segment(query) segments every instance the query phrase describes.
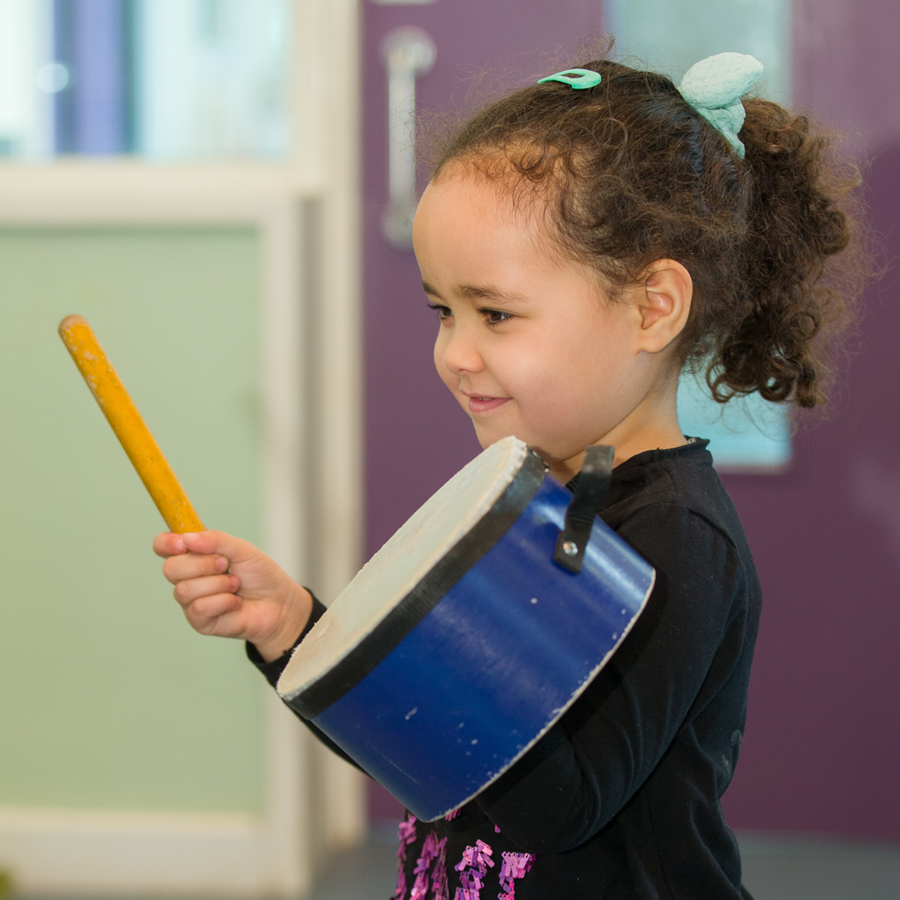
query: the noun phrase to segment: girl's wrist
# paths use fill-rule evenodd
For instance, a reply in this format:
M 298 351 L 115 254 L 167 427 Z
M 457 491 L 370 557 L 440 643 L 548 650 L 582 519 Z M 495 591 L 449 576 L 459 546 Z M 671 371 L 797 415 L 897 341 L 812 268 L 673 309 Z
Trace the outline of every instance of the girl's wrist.
M 267 662 L 272 662 L 293 648 L 308 623 L 312 610 L 312 595 L 303 587 L 295 583 L 291 598 L 284 603 L 285 614 L 275 633 L 268 639 L 253 642 L 261 657 Z

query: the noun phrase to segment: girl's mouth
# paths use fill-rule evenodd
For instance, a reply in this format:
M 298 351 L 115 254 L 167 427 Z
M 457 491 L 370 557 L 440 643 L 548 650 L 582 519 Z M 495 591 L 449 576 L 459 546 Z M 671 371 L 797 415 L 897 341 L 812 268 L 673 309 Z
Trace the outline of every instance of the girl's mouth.
M 498 398 L 492 397 L 485 397 L 474 395 L 468 395 L 468 406 L 469 412 L 474 414 L 481 413 L 486 413 L 498 408 L 507 402 L 511 398 L 505 397 Z

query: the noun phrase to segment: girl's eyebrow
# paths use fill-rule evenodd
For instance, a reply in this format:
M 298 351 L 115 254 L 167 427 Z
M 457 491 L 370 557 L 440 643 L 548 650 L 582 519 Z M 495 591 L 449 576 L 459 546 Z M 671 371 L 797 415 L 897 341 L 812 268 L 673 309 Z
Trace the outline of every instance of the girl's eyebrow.
M 486 300 L 494 304 L 504 304 L 516 301 L 520 301 L 525 298 L 518 295 L 502 291 L 490 285 L 486 286 L 462 285 L 457 288 L 459 294 L 468 299 L 473 299 Z
M 521 301 L 526 298 L 521 296 L 502 291 L 492 286 L 459 285 L 454 292 L 463 298 L 470 299 L 486 300 L 494 304 L 505 304 L 516 301 Z M 422 286 L 425 293 L 440 298 L 439 292 L 424 280 Z

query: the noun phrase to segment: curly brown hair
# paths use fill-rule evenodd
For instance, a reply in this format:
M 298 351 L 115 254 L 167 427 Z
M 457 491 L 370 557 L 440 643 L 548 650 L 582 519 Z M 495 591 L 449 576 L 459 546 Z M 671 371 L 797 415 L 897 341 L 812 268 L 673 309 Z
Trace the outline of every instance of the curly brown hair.
M 614 299 L 626 285 L 638 284 L 652 262 L 664 258 L 676 259 L 688 269 L 695 283 L 692 309 L 679 346 L 682 363 L 695 371 L 703 368 L 714 398 L 721 403 L 757 390 L 767 401 L 792 401 L 809 408 L 825 401 L 823 386 L 827 381 L 825 324 L 832 333 L 861 286 L 861 265 L 829 266 L 832 257 L 849 247 L 853 230 L 853 188 L 860 182 L 856 168 L 835 158 L 832 138 L 811 128 L 809 120 L 765 99 L 745 98 L 746 119 L 740 135 L 747 152 L 741 161 L 721 135 L 685 101 L 670 78 L 603 59 L 577 65 L 602 74 L 600 85 L 582 91 L 554 81 L 525 87 L 487 106 L 452 134 L 437 152 L 432 176 L 436 181 L 451 165 L 471 165 L 489 178 L 506 179 L 511 190 L 537 191 L 547 199 L 553 234 L 562 252 L 595 268 Z

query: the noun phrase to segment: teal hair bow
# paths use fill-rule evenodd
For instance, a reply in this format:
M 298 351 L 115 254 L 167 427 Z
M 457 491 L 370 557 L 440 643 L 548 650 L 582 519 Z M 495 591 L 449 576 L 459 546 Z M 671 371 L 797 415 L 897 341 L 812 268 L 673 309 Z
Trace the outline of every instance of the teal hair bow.
M 759 78 L 763 71 L 763 65 L 752 56 L 731 52 L 725 52 L 703 59 L 691 67 L 684 76 L 678 88 L 684 99 L 725 137 L 738 157 L 744 159 L 746 149 L 738 136 L 745 120 L 745 111 L 740 99 Z

